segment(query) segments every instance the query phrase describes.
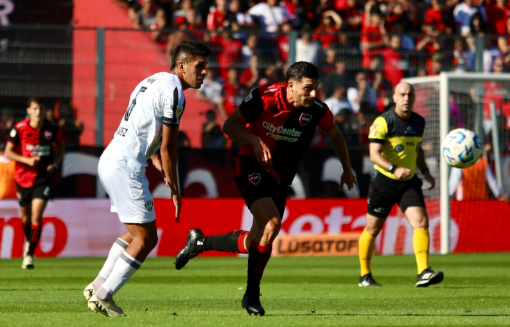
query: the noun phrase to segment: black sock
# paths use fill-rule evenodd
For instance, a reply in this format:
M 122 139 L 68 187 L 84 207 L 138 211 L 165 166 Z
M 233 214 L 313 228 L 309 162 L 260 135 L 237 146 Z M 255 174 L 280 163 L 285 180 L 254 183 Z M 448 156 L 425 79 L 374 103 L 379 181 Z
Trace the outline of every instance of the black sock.
M 30 237 L 31 224 L 29 223 L 23 225 L 24 234 L 27 241 L 31 240 L 30 239 L 29 237 Z
M 244 238 L 248 231 L 236 230 L 226 234 L 211 236 L 207 236 L 199 240 L 199 242 L 202 241 L 203 245 L 197 245 L 197 249 L 201 251 L 217 250 L 218 251 L 237 253 L 246 253 L 244 250 Z
M 248 276 L 246 292 L 247 294 L 252 293 L 256 293 L 260 294 L 260 283 L 265 268 L 271 256 L 272 249 L 272 245 L 266 246 L 262 246 L 252 241 L 250 245 L 249 255 L 248 262 Z
M 29 243 L 29 247 L 27 255 L 33 256 L 36 248 L 39 242 L 41 233 L 41 227 L 39 226 L 32 225 L 29 233 L 29 237 L 28 239 Z

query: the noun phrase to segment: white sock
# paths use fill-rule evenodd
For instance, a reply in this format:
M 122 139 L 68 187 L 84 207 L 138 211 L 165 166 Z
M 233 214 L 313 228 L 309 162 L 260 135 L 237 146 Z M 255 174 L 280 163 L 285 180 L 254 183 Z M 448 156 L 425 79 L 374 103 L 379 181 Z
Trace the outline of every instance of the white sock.
M 116 262 L 119 257 L 128 246 L 130 244 L 119 238 L 114 242 L 114 243 L 104 264 L 101 270 L 96 278 L 93 282 L 95 289 L 98 290 L 101 288 L 103 284 L 110 274 Z
M 117 260 L 110 274 L 97 293 L 98 298 L 102 300 L 108 300 L 112 299 L 115 294 L 126 284 L 140 267 L 142 263 L 131 256 L 124 251 Z

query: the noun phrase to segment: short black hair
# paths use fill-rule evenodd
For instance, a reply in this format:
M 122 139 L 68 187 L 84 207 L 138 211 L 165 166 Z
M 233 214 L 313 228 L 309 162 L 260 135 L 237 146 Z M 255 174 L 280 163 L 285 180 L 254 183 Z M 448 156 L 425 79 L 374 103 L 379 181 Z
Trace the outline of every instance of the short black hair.
M 33 102 L 40 105 L 41 107 L 45 108 L 45 102 L 42 98 L 36 97 L 30 97 L 27 101 L 27 108 L 31 106 L 32 102 Z
M 211 49 L 206 45 L 204 43 L 192 40 L 188 40 L 180 43 L 172 52 L 172 56 L 171 69 L 173 70 L 176 66 L 178 61 L 182 60 L 187 63 L 191 62 L 195 57 L 199 56 L 203 57 L 207 57 L 211 54 Z
M 319 79 L 320 77 L 319 67 L 317 65 L 307 62 L 303 61 L 299 61 L 291 65 L 288 69 L 286 73 L 286 81 L 292 79 L 299 82 L 304 78 Z

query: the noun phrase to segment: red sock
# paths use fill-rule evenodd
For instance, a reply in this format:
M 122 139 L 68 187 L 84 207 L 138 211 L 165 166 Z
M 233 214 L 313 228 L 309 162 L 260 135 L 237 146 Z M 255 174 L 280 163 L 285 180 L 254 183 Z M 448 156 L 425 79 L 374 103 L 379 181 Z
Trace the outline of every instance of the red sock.
M 259 244 L 252 240 L 250 247 L 248 262 L 248 277 L 246 293 L 253 293 L 260 292 L 260 283 L 263 273 L 268 262 L 271 256 L 272 249 L 272 245 L 266 246 L 259 245 Z

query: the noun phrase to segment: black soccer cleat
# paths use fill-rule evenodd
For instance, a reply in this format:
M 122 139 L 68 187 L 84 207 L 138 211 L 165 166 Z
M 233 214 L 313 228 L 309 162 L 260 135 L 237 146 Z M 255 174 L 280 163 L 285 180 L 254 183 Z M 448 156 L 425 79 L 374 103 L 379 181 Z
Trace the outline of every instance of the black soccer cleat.
M 363 276 L 360 277 L 359 280 L 358 286 L 361 287 L 382 286 L 374 280 L 371 274 L 372 273 L 368 273 Z
M 201 238 L 205 237 L 200 229 L 195 228 L 191 230 L 187 237 L 186 245 L 182 248 L 176 256 L 175 267 L 178 270 L 182 269 L 188 262 L 191 259 L 197 256 L 197 255 L 202 252 L 197 250 L 197 241 Z
M 261 305 L 259 292 L 255 292 L 257 293 L 247 293 L 243 296 L 242 303 L 242 307 L 245 308 L 249 315 L 253 314 L 263 316 L 265 315 L 265 310 Z
M 422 273 L 417 276 L 417 281 L 415 285 L 417 287 L 427 287 L 431 285 L 437 284 L 442 282 L 444 278 L 444 274 L 441 271 L 435 272 L 429 268 L 431 267 L 425 269 Z

